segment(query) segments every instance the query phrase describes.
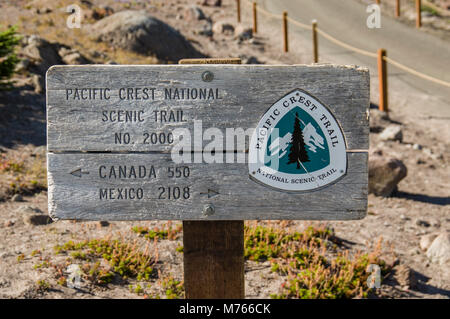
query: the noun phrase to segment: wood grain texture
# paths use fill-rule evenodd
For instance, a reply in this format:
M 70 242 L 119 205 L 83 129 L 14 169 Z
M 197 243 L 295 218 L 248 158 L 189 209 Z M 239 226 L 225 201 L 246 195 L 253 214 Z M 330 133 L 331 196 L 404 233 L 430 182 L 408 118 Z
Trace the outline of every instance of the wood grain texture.
M 345 220 L 362 218 L 366 215 L 368 186 L 367 153 L 348 153 L 348 174 L 334 184 L 320 190 L 306 193 L 288 193 L 270 189 L 249 179 L 247 164 L 182 164 L 189 167 L 190 175 L 186 178 L 169 178 L 168 167 L 174 167 L 170 154 L 159 153 L 149 154 L 93 154 L 89 153 L 69 154 L 56 154 L 48 153 L 48 164 L 49 213 L 54 218 L 88 220 L 219 220 L 268 219 Z M 113 196 L 118 197 L 118 188 L 129 189 L 143 188 L 144 195 L 141 200 L 109 199 L 100 199 L 100 189 L 114 189 Z M 110 167 L 116 167 L 116 175 L 119 167 L 127 165 L 129 172 L 132 165 L 137 172 L 139 166 L 147 166 L 147 178 L 109 178 Z M 188 199 L 158 199 L 160 194 L 159 187 L 176 187 L 180 188 L 189 187 L 190 193 Z M 215 214 L 205 217 L 201 212 L 209 203 L 215 207 Z M 154 166 L 156 176 L 148 177 L 150 165 Z M 79 168 L 82 172 L 78 178 L 77 173 L 71 174 Z M 107 178 L 100 178 L 107 173 Z M 100 172 L 102 166 L 106 167 Z
M 183 221 L 183 239 L 184 271 L 185 273 L 184 282 L 187 299 L 208 299 L 212 298 L 217 299 L 241 299 L 245 298 L 244 265 L 244 223 L 240 221 Z
M 210 127 L 217 127 L 224 133 L 226 128 L 254 128 L 263 114 L 277 101 L 291 91 L 297 88 L 303 89 L 318 99 L 331 110 L 343 130 L 348 149 L 368 149 L 369 142 L 368 135 L 369 130 L 367 113 L 369 105 L 369 75 L 367 69 L 347 66 L 324 65 L 304 66 L 226 65 L 122 66 L 57 66 L 50 68 L 47 74 L 47 86 L 48 150 L 57 152 L 74 151 L 131 151 L 136 152 L 169 151 L 172 146 L 161 144 L 151 145 L 143 144 L 143 132 L 169 132 L 180 127 L 192 129 L 194 120 L 202 120 L 204 130 Z M 164 88 L 218 88 L 221 99 L 207 100 L 165 100 Z M 66 100 L 66 92 L 67 88 L 111 88 L 111 96 L 109 100 Z M 102 122 L 102 112 L 106 110 L 144 110 L 145 121 L 136 123 Z M 119 100 L 119 88 L 155 88 L 155 100 Z M 187 122 L 155 123 L 154 110 L 182 110 Z M 131 134 L 131 142 L 127 144 L 115 144 L 114 133 L 126 133 Z M 212 72 L 215 78 L 210 82 L 204 82 L 201 75 L 206 71 Z

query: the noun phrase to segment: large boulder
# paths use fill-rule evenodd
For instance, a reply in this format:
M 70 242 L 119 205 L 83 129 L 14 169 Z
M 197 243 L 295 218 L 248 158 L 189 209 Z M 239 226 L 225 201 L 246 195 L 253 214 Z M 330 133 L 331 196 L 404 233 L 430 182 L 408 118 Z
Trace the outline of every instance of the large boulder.
M 170 26 L 143 11 L 127 10 L 116 13 L 97 22 L 93 26 L 93 32 L 97 40 L 107 42 L 114 46 L 141 54 L 148 55 L 154 55 L 161 60 L 172 61 L 177 61 L 183 58 L 200 58 L 205 56 L 200 53 L 176 30 Z
M 369 193 L 372 193 L 378 196 L 382 196 L 386 197 L 391 195 L 393 191 L 397 188 L 397 184 L 407 175 L 407 168 L 401 160 L 384 155 L 381 151 L 374 151 L 369 156 Z

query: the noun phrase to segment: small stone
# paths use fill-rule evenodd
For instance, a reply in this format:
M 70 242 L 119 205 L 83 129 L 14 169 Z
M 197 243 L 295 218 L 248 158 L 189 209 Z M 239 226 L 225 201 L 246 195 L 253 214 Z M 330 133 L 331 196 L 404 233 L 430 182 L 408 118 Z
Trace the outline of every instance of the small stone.
M 413 145 L 413 149 L 416 150 L 422 150 L 423 147 L 419 144 L 418 145 L 417 143 Z
M 379 136 L 380 139 L 384 141 L 397 141 L 402 142 L 403 136 L 402 130 L 400 126 L 396 125 L 390 125 L 384 129 Z
M 405 220 L 410 220 L 410 218 L 406 216 L 404 214 L 400 215 L 400 217 L 401 219 L 407 221 Z
M 443 233 L 436 237 L 427 250 L 426 255 L 432 262 L 442 264 L 446 263 L 450 261 L 450 233 Z
M 184 18 L 188 21 L 195 21 L 202 20 L 206 19 L 206 17 L 202 10 L 197 6 L 193 5 L 191 5 L 185 10 L 184 14 Z
M 426 251 L 430 246 L 434 240 L 437 236 L 437 234 L 429 234 L 421 237 L 420 242 L 420 248 L 424 251 Z
M 236 26 L 235 31 L 236 38 L 241 41 L 248 40 L 252 38 L 253 36 L 253 32 L 252 28 L 246 27 L 244 25 L 240 24 Z
M 416 219 L 415 222 L 416 225 L 419 226 L 423 227 L 427 227 L 431 226 L 429 222 L 425 220 L 420 219 Z
M 23 201 L 23 197 L 19 194 L 15 194 L 11 199 L 11 201 L 16 202 L 21 202 Z
M 229 23 L 221 21 L 217 21 L 219 22 L 214 23 L 213 28 L 213 32 L 219 34 L 231 35 L 233 34 L 235 29 L 233 25 Z
M 213 35 L 212 24 L 212 23 L 208 21 L 207 20 L 197 32 L 200 35 L 210 37 Z

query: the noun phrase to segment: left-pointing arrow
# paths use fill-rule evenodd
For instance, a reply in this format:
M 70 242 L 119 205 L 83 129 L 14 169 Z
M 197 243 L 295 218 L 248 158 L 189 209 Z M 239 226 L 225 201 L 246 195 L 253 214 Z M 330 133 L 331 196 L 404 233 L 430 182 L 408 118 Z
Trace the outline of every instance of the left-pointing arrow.
M 83 174 L 89 174 L 89 172 L 84 171 L 84 173 L 80 167 L 79 169 L 72 171 L 70 174 L 77 177 L 82 177 Z

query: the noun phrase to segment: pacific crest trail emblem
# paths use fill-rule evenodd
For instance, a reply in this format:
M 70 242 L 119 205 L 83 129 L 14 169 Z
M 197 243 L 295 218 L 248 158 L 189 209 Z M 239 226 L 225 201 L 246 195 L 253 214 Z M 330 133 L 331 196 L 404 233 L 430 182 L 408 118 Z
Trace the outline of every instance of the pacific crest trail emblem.
M 262 117 L 251 138 L 249 150 L 249 173 L 250 177 L 260 183 L 276 189 L 288 191 L 309 191 L 321 188 L 335 182 L 346 174 L 347 164 L 346 146 L 344 136 L 338 123 L 327 107 L 307 92 L 298 89 L 289 93 L 273 105 Z

